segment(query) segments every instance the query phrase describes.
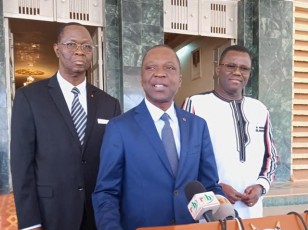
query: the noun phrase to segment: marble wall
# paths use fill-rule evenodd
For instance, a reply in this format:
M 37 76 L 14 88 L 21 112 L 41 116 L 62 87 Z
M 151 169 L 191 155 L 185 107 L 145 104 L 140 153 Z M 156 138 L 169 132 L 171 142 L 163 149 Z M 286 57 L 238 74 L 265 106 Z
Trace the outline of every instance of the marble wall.
M 8 123 L 8 118 L 7 101 L 6 86 L 7 84 L 6 79 L 5 56 L 5 52 L 3 52 L 5 50 L 5 37 L 3 19 L 3 6 L 1 0 L 0 5 L 0 25 L 3 25 L 0 29 L 0 48 L 2 51 L 0 54 L 0 112 L 0 121 L 1 119 L 0 126 L 0 194 L 8 193 L 10 191 L 9 174 L 9 146 Z
M 292 107 L 292 76 L 293 32 L 293 3 L 288 1 L 280 0 L 243 0 L 239 2 L 239 44 L 245 45 L 252 51 L 254 58 L 254 70 L 246 90 L 246 94 L 259 99 L 267 106 L 271 115 L 271 119 L 273 128 L 273 133 L 279 157 L 279 162 L 276 174 L 277 180 L 284 181 L 290 180 L 291 152 L 291 129 Z
M 123 64 L 123 94 L 124 112 L 136 106 L 143 99 L 144 95 L 140 82 L 140 68 L 143 55 L 147 49 L 157 44 L 161 44 L 164 42 L 163 25 L 163 0 L 156 1 L 146 0 L 129 0 L 125 1 L 122 1 L 122 36 L 123 58 L 122 56 Z
M 106 49 L 105 64 L 106 72 L 107 92 L 111 95 L 119 99 L 122 106 L 123 100 L 122 96 L 123 92 L 122 81 L 122 66 L 121 57 L 122 53 L 121 40 L 121 22 L 120 2 L 116 0 L 105 0 L 105 15 L 106 21 L 104 30 L 105 36 L 105 41 L 104 48 Z
M 163 1 L 139 0 L 126 0 L 118 1 L 106 0 L 106 18 L 107 70 L 107 92 L 121 99 L 124 112 L 135 106 L 143 99 L 144 95 L 140 82 L 140 68 L 143 54 L 146 50 L 154 45 L 163 43 Z
M 137 105 L 143 99 L 144 95 L 140 82 L 140 68 L 143 55 L 147 49 L 157 44 L 161 44 L 164 42 L 163 25 L 163 19 L 162 15 L 163 11 L 163 1 L 152 1 L 146 0 L 140 1 L 132 0 L 130 1 L 123 1 L 122 10 L 122 21 L 123 25 L 122 29 L 123 53 L 123 71 L 124 103 L 124 109 L 125 111 Z

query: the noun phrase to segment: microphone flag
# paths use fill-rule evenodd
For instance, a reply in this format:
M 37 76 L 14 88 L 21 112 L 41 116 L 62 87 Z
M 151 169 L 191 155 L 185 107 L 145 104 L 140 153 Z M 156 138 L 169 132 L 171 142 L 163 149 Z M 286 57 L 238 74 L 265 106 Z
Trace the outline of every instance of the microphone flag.
M 208 191 L 208 192 L 199 193 L 195 194 L 189 202 L 188 205 L 188 209 L 190 213 L 194 220 L 199 220 L 203 218 L 203 214 L 211 209 L 212 213 L 215 213 L 219 207 L 220 203 L 213 192 L 212 191 Z

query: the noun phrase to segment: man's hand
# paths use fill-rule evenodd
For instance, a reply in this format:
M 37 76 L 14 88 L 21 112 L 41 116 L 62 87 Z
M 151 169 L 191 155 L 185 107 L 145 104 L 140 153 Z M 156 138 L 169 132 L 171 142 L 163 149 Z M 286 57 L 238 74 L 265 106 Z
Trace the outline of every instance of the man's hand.
M 248 186 L 245 190 L 245 192 L 246 196 L 241 200 L 248 206 L 254 206 L 257 202 L 262 194 L 263 188 L 262 186 L 258 184 L 254 184 L 255 185 Z
M 223 190 L 227 196 L 228 200 L 233 204 L 237 201 L 244 199 L 247 196 L 235 190 L 232 186 L 222 183 L 220 183 L 221 186 Z

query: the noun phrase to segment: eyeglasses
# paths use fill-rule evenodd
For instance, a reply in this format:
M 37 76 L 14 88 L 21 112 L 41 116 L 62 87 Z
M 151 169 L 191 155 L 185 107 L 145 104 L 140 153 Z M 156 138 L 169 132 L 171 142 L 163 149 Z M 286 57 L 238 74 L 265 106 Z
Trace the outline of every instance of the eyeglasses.
M 88 53 L 92 53 L 95 48 L 95 46 L 88 44 L 78 44 L 74 42 L 70 41 L 71 42 L 57 43 L 60 45 L 64 45 L 67 49 L 71 51 L 75 51 L 80 47 L 83 52 Z
M 241 66 L 231 63 L 220 63 L 222 64 L 218 64 L 224 66 L 228 72 L 232 73 L 236 71 L 238 67 L 241 74 L 246 75 L 248 75 L 252 69 L 252 68 L 245 66 Z

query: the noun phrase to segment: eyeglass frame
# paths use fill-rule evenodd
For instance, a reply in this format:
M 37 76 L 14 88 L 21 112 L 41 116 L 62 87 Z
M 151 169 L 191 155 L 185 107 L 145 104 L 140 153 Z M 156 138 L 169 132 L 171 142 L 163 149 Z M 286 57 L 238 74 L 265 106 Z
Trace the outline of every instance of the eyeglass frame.
M 89 53 L 93 52 L 93 51 L 96 47 L 96 46 L 89 44 L 79 44 L 75 42 L 71 41 L 67 41 L 69 42 L 60 42 L 56 44 L 61 45 L 62 45 L 66 47 L 69 50 L 75 52 L 80 46 L 81 51 L 83 51 L 85 53 Z M 87 51 L 83 50 L 86 49 L 83 47 L 88 46 L 92 48 L 92 50 L 91 51 Z M 72 44 L 76 45 L 76 48 L 74 49 L 68 48 L 71 47 L 67 45 Z
M 237 65 L 233 63 L 221 63 L 218 65 L 222 66 L 226 66 L 224 67 L 229 68 L 228 72 L 232 73 L 236 71 L 238 68 L 240 72 L 243 75 L 249 75 L 253 69 L 253 67 L 249 67 L 241 65 Z M 233 70 L 229 69 L 232 68 L 233 68 Z M 245 72 L 246 71 L 248 72 Z

